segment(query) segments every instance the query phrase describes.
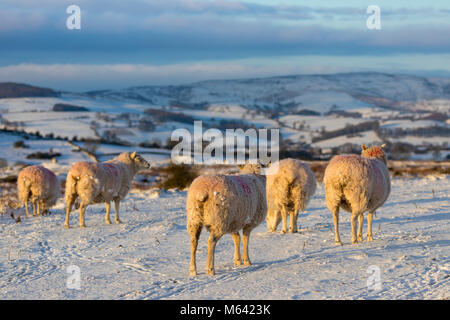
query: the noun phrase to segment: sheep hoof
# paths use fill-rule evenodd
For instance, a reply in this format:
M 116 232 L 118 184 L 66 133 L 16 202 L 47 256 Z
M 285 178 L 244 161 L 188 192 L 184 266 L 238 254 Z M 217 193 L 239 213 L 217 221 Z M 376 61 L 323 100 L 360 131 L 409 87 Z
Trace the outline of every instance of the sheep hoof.
M 251 261 L 249 260 L 245 260 L 244 263 L 245 266 L 251 266 Z
M 286 230 L 281 230 L 281 232 L 282 234 L 286 234 Z
M 358 236 L 357 242 L 358 241 L 359 242 L 363 242 L 363 240 L 362 236 Z
M 358 244 L 358 241 L 356 240 L 352 240 L 352 244 Z
M 111 221 L 109 220 L 105 220 L 105 223 L 109 225 L 110 223 L 111 225 Z
M 192 276 L 197 276 L 197 274 L 196 270 L 190 270 L 189 275 Z
M 367 240 L 368 242 L 372 242 L 373 240 L 372 236 L 368 236 Z
M 207 274 L 211 276 L 214 275 L 215 275 L 215 271 L 213 267 L 212 269 L 208 269 L 207 272 Z
M 71 227 L 67 224 L 64 224 L 64 226 L 67 230 L 68 229 Z
M 292 233 L 298 233 L 298 231 L 296 228 L 295 230 L 293 229 L 289 231 Z
M 234 263 L 235 266 L 239 266 L 242 265 L 242 261 L 240 260 L 235 260 Z
M 114 221 L 117 223 L 115 224 L 119 224 L 123 222 L 122 221 L 118 219 Z
M 342 242 L 339 240 L 340 241 L 335 241 L 336 245 L 338 245 L 343 246 Z
M 84 224 L 80 225 L 80 228 L 86 228 L 86 226 L 87 225 Z

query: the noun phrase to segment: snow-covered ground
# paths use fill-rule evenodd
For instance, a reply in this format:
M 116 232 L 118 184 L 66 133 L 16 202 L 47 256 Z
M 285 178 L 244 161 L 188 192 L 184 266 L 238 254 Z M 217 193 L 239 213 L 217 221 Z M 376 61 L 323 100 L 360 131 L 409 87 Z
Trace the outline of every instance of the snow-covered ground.
M 341 145 L 346 143 L 359 144 L 357 145 L 368 144 L 376 144 L 380 145 L 382 142 L 379 138 L 374 131 L 364 131 L 366 132 L 361 132 L 357 134 L 345 136 L 341 136 L 334 138 L 329 139 L 320 141 L 312 144 L 314 147 L 325 148 L 332 148 L 338 145 Z
M 336 246 L 334 242 L 332 218 L 325 205 L 323 186 L 319 187 L 307 211 L 299 215 L 299 234 L 267 233 L 265 222 L 254 230 L 250 239 L 250 256 L 254 265 L 247 267 L 233 267 L 233 244 L 231 236 L 227 235 L 220 240 L 216 249 L 216 276 L 207 276 L 205 272 L 208 233 L 203 230 L 198 249 L 198 276 L 192 279 L 188 275 L 190 241 L 185 226 L 185 208 L 186 192 L 163 192 L 159 195 L 153 191 L 132 191 L 121 207 L 122 225 L 108 225 L 104 223 L 104 205 L 88 206 L 86 217 L 87 229 L 78 228 L 78 213 L 72 213 L 70 230 L 63 229 L 64 206 L 61 198 L 51 216 L 28 218 L 17 224 L 8 214 L 0 217 L 0 299 L 414 299 L 441 299 L 450 297 L 450 177 L 432 177 L 420 179 L 394 179 L 390 198 L 378 212 L 374 222 L 374 241 L 351 245 L 349 213 L 341 212 L 340 229 L 344 246 Z M 67 268 L 72 265 L 79 266 L 81 273 L 81 290 L 75 290 L 66 288 Z M 371 265 L 380 269 L 381 291 L 368 290 L 367 282 L 371 274 L 366 272 Z
M 11 167 L 18 163 L 35 164 L 41 164 L 47 167 L 51 166 L 51 162 L 47 161 L 43 162 L 39 159 L 26 159 L 27 155 L 37 152 L 48 152 L 51 148 L 54 153 L 61 153 L 61 157 L 57 157 L 57 163 L 51 169 L 60 172 L 66 172 L 71 165 L 77 161 L 91 161 L 87 156 L 80 152 L 74 152 L 74 148 L 65 141 L 61 140 L 43 139 L 25 139 L 20 135 L 9 133 L 0 133 L 0 150 L 3 150 L 3 154 L 0 154 L 0 158 L 4 158 Z M 163 162 L 170 158 L 170 150 L 164 149 L 137 147 L 130 147 L 106 144 L 98 144 L 96 153 L 100 161 L 109 160 L 115 155 L 124 152 L 136 151 L 140 153 L 149 161 L 153 164 L 159 162 Z M 14 148 L 14 143 L 18 141 L 23 141 L 27 148 Z M 75 143 L 83 148 L 86 144 L 82 142 Z M 0 172 L 0 177 L 6 172 Z

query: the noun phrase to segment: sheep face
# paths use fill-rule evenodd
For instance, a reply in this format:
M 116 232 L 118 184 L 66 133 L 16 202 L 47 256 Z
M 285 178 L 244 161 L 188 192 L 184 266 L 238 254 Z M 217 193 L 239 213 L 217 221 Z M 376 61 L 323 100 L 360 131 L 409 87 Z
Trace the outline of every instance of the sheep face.
M 141 171 L 139 170 L 149 169 L 151 165 L 150 164 L 149 162 L 148 162 L 141 156 L 135 152 L 134 152 L 130 154 L 130 158 L 134 165 L 136 169 L 136 172 Z
M 369 148 L 365 145 L 363 143 L 362 148 L 361 156 L 367 158 L 376 158 L 382 161 L 387 165 L 387 158 L 383 150 L 385 146 L 385 144 L 384 144 L 380 146 L 373 146 Z
M 278 212 L 274 210 L 270 210 L 270 208 L 267 213 L 266 219 L 267 227 L 269 232 L 275 232 L 281 220 L 281 214 Z
M 241 174 L 261 174 L 262 172 L 262 168 L 261 164 L 254 164 L 248 163 L 240 167 L 240 170 Z

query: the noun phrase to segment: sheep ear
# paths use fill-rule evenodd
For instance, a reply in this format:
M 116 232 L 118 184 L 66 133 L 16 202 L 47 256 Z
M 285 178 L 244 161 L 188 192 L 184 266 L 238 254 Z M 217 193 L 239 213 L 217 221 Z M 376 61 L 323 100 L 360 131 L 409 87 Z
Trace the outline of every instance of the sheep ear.
M 130 155 L 130 157 L 132 160 L 135 159 L 136 155 L 136 151 L 134 152 Z
M 366 150 L 367 148 L 368 147 L 364 144 L 362 144 L 361 148 L 363 149 L 361 150 Z
M 381 147 L 381 148 L 385 148 L 386 146 L 386 144 L 382 144 Z

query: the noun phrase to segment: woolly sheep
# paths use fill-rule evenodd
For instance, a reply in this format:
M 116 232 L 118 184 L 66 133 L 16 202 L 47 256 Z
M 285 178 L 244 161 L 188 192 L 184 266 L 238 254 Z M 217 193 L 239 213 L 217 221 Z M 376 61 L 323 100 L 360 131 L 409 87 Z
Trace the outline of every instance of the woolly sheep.
M 240 253 L 240 230 L 243 229 L 243 261 L 246 266 L 251 264 L 248 253 L 248 245 L 250 232 L 264 220 L 267 210 L 265 188 L 265 176 L 252 173 L 256 171 L 254 165 L 247 164 L 242 171 L 243 175 L 203 175 L 196 178 L 189 187 L 187 197 L 187 229 L 191 239 L 191 250 L 190 275 L 194 277 L 197 273 L 196 268 L 196 251 L 199 237 L 203 226 L 210 232 L 208 243 L 207 271 L 208 275 L 215 275 L 214 258 L 215 247 L 219 239 L 225 234 L 231 233 L 235 244 L 234 265 L 241 265 L 242 261 Z
M 114 200 L 115 208 L 115 222 L 120 224 L 119 213 L 119 207 L 120 201 L 124 199 L 131 187 L 132 181 L 137 172 L 150 167 L 149 163 L 134 151 L 133 153 L 123 153 L 111 160 L 102 163 L 82 162 L 78 162 L 73 165 L 67 174 L 65 195 L 66 211 L 65 227 L 69 229 L 69 219 L 72 206 L 77 198 L 80 197 L 80 227 L 85 228 L 84 216 L 86 208 L 89 204 L 105 203 L 106 209 L 105 222 L 110 225 L 110 202 Z
M 26 216 L 29 217 L 28 200 L 31 200 L 33 208 L 33 216 L 47 213 L 49 209 L 55 204 L 60 190 L 59 180 L 53 172 L 41 166 L 35 165 L 26 167 L 19 172 L 17 180 L 18 196 L 21 202 L 24 204 L 25 208 Z
M 293 233 L 297 232 L 297 219 L 299 210 L 305 210 L 309 201 L 316 191 L 316 180 L 314 174 L 306 163 L 298 160 L 288 158 L 280 161 L 272 165 L 267 172 L 266 181 L 266 193 L 268 210 L 267 215 L 267 227 L 270 232 L 274 232 L 282 218 L 282 232 L 286 234 L 287 222 L 287 215 L 290 214 L 290 226 L 289 231 Z
M 335 240 L 337 244 L 342 245 L 339 234 L 338 226 L 339 222 L 339 207 L 351 213 L 352 243 L 356 244 L 358 241 L 362 241 L 363 213 L 368 211 L 368 231 L 367 240 L 372 242 L 372 223 L 373 213 L 384 204 L 388 197 L 391 189 L 389 172 L 387 166 L 387 159 L 382 149 L 385 145 L 380 146 L 375 146 L 368 148 L 363 144 L 361 156 L 357 155 L 340 155 L 333 157 L 326 169 L 324 175 L 324 182 L 327 206 L 332 213 L 335 230 Z M 358 230 L 358 234 L 356 237 L 356 226 L 357 218 L 359 223 Z

